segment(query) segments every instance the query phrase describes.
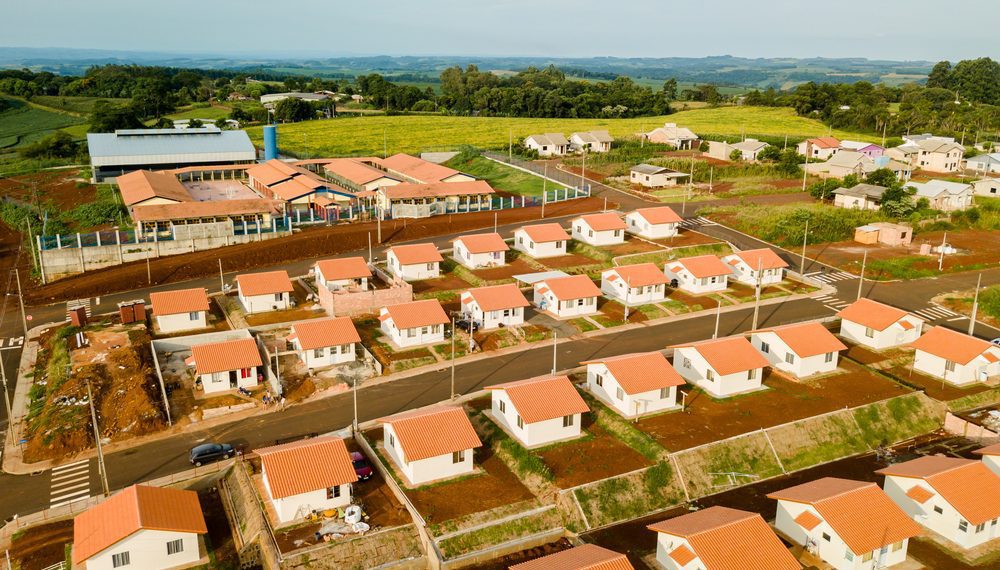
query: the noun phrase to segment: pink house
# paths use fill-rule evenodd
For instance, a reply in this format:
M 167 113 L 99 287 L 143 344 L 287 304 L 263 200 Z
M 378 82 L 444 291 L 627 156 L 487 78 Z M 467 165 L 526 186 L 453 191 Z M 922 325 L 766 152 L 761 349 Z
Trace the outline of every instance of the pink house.
M 860 153 L 870 158 L 874 159 L 882 156 L 885 150 L 883 147 L 876 144 L 858 141 L 843 140 L 840 144 L 841 149 Z

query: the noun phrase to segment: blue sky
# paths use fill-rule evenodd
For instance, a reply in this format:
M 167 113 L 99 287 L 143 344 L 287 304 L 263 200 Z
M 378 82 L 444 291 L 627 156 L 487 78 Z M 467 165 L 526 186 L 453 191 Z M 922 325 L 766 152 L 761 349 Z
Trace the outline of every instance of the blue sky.
M 1000 3 L 996 0 L 962 0 L 947 2 L 928 0 L 839 0 L 833 3 L 804 0 L 617 0 L 418 0 L 400 1 L 286 0 L 282 2 L 246 0 L 12 0 L 5 3 L 0 46 L 61 47 L 198 53 L 335 56 L 344 55 L 512 55 L 567 57 L 613 56 L 626 57 L 695 57 L 725 54 L 748 57 L 865 57 L 873 59 L 954 60 L 983 56 L 1000 57 L 1000 44 L 994 24 L 1000 20 Z

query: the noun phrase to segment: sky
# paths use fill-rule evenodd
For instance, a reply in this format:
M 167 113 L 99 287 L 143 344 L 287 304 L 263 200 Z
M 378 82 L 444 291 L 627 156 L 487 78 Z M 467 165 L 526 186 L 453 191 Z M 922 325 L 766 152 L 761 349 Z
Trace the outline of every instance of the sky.
M 572 0 L 413 0 L 403 1 L 285 0 L 281 2 L 246 0 L 10 0 L 3 3 L 2 47 L 54 47 L 230 55 L 337 57 L 347 55 L 409 55 L 591 57 L 697 57 L 717 55 L 748 57 L 860 57 L 895 60 L 956 60 L 986 56 L 1000 59 L 1000 44 L 995 25 L 1000 19 L 1000 0 L 840 0 L 830 3 L 801 0 Z

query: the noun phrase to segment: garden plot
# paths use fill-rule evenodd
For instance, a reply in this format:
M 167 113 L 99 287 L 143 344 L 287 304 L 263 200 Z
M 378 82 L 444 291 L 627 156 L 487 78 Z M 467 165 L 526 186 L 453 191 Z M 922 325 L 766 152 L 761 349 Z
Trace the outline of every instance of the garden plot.
M 564 489 L 611 477 L 650 466 L 652 463 L 592 420 L 592 414 L 587 413 L 582 416 L 582 437 L 574 440 L 555 444 L 534 451 L 550 470 L 554 477 L 553 483 L 558 487 Z

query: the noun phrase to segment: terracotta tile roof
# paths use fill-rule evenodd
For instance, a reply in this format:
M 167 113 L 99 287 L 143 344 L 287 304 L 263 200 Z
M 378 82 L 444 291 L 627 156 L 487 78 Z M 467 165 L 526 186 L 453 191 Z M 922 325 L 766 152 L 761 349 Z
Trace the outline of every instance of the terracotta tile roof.
M 193 491 L 137 485 L 133 485 L 112 496 L 103 502 L 79 514 L 74 520 L 73 563 L 78 564 L 103 551 L 140 530 L 155 530 L 204 534 L 207 530 L 197 494 Z
M 179 180 L 172 174 L 161 172 L 154 172 L 146 170 L 138 170 L 123 175 L 116 178 L 123 201 L 126 206 L 131 206 L 139 202 L 157 197 L 178 202 L 187 202 L 195 200 Z
M 585 275 L 574 275 L 570 276 L 548 279 L 540 283 L 548 288 L 558 300 L 571 300 L 583 298 L 600 296 L 602 291 Z
M 662 353 L 657 352 L 638 353 L 586 361 L 580 364 L 599 363 L 605 365 L 612 376 L 627 394 L 632 395 L 668 387 L 685 385 L 685 381 L 673 367 Z
M 923 479 L 936 492 L 950 504 L 969 522 L 977 525 L 1000 517 L 1000 478 L 981 461 L 934 455 L 921 457 L 907 462 L 892 465 L 876 472 L 883 475 Z
M 673 346 L 673 348 L 694 348 L 708 363 L 718 375 L 726 375 L 766 367 L 770 363 L 753 346 L 745 337 L 736 336 L 709 340 Z
M 380 188 L 380 192 L 384 194 L 390 200 L 427 197 L 468 196 L 476 196 L 489 195 L 495 192 L 488 182 L 480 180 L 472 181 L 448 182 L 436 182 L 428 184 L 420 184 L 404 183 Z
M 801 566 L 759 514 L 719 506 L 715 506 L 653 524 L 646 527 L 656 532 L 668 534 L 686 539 L 694 553 L 702 562 L 706 570 L 800 570 Z
M 297 323 L 291 326 L 292 334 L 289 339 L 296 339 L 303 350 L 311 350 L 320 348 L 360 342 L 360 337 L 350 317 L 337 317 L 335 318 L 310 320 Z
M 254 214 L 279 214 L 278 204 L 270 199 L 252 199 L 223 200 L 150 205 L 137 205 L 132 208 L 131 213 L 133 220 L 137 222 L 146 221 L 159 221 L 232 216 Z
M 466 292 L 479 306 L 484 311 L 494 311 L 522 307 L 529 307 L 530 303 L 516 285 L 511 283 L 501 285 L 477 288 L 471 289 Z
M 934 496 L 934 493 L 919 485 L 915 485 L 907 491 L 906 495 L 917 502 L 922 504 Z
M 205 288 L 192 288 L 188 289 L 154 292 L 149 293 L 153 316 L 171 315 L 199 311 L 208 311 L 209 303 Z
M 595 231 L 602 231 L 623 230 L 627 227 L 625 223 L 617 214 L 608 212 L 602 213 L 583 215 L 575 219 L 585 222 L 584 223 Z
M 348 257 L 346 258 L 341 258 L 321 260 L 316 262 L 315 266 L 323 275 L 326 280 L 331 280 L 335 281 L 339 280 L 368 278 L 372 277 L 372 273 L 365 259 L 361 257 Z
M 771 332 L 780 338 L 794 353 L 803 358 L 834 352 L 848 349 L 842 342 L 819 322 L 807 322 L 762 329 L 756 332 Z
M 738 252 L 726 257 L 736 258 L 742 261 L 749 266 L 751 270 L 756 271 L 759 267 L 763 270 L 789 267 L 787 263 L 770 248 L 760 248 L 762 249 L 748 250 Z
M 290 178 L 297 172 L 291 166 L 277 159 L 273 159 L 263 163 L 252 166 L 246 170 L 247 175 L 255 179 L 265 186 L 269 186 Z
M 862 298 L 847 306 L 836 315 L 842 319 L 865 326 L 881 332 L 910 314 L 905 311 L 891 306 L 868 299 Z
M 811 512 L 812 511 L 805 510 L 797 517 L 794 520 L 798 525 L 808 530 L 814 529 L 814 528 L 823 521 Z
M 445 324 L 449 322 L 449 318 L 438 301 L 434 299 L 430 299 L 392 305 L 385 308 L 386 313 L 393 321 L 397 329 L 401 330 L 438 324 Z
M 812 505 L 821 516 L 857 556 L 902 540 L 921 534 L 922 528 L 907 516 L 876 484 L 872 483 L 827 477 L 769 494 L 769 498 Z
M 674 269 L 679 266 L 684 268 L 697 278 L 705 278 L 732 274 L 731 269 L 716 256 L 712 255 L 702 255 L 704 256 L 689 257 L 667 262 L 666 266 L 670 267 L 672 272 L 677 273 Z
M 296 177 L 279 183 L 269 188 L 276 198 L 287 201 L 291 201 L 301 197 L 306 196 L 315 192 L 318 188 L 313 184 L 309 184 L 302 180 L 306 177 Z
M 420 244 L 401 245 L 395 246 L 388 250 L 397 258 L 401 265 L 407 265 L 438 262 L 443 261 L 443 258 L 435 245 L 431 243 L 418 243 Z
M 837 139 L 832 137 L 819 137 L 817 138 L 809 139 L 809 143 L 820 148 L 839 148 L 841 142 Z
M 324 170 L 330 174 L 341 178 L 359 185 L 364 185 L 384 177 L 395 179 L 387 173 L 366 164 L 356 159 L 348 158 L 341 158 L 337 159 L 333 159 L 324 165 Z
M 635 288 L 670 283 L 663 271 L 658 268 L 654 263 L 641 263 L 639 264 L 621 266 L 609 269 L 623 279 L 629 287 Z
M 525 232 L 531 240 L 536 243 L 545 243 L 570 240 L 570 235 L 557 223 L 546 223 L 544 224 L 526 225 L 519 229 Z
M 509 247 L 500 235 L 496 233 L 484 233 L 480 234 L 473 234 L 461 236 L 451 241 L 456 242 L 461 241 L 462 243 L 469 252 L 474 254 L 481 253 L 490 253 L 495 252 L 508 251 Z
M 685 566 L 698 557 L 686 545 L 682 544 L 671 551 L 668 556 L 676 562 L 681 567 Z
M 485 390 L 501 390 L 505 391 L 518 413 L 526 423 L 534 423 L 580 413 L 590 412 L 589 408 L 568 377 L 564 376 L 544 376 L 489 386 Z
M 254 450 L 260 457 L 272 499 L 279 499 L 318 490 L 356 482 L 358 478 L 343 439 L 332 437 L 318 437 Z
M 414 156 L 400 153 L 380 160 L 380 164 L 387 169 L 425 183 L 438 182 L 455 175 L 462 173 L 451 168 L 424 160 Z
M 237 275 L 236 279 L 240 290 L 244 296 L 252 296 L 273 294 L 283 292 L 293 292 L 293 287 L 286 270 Z
M 684 220 L 671 208 L 667 206 L 661 206 L 663 207 L 642 208 L 633 211 L 642 217 L 649 223 L 654 225 L 674 223 L 679 223 Z
M 584 544 L 560 552 L 510 566 L 508 570 L 635 570 L 625 555 L 615 552 L 593 544 Z
M 998 443 L 973 451 L 974 454 L 992 456 L 1000 455 L 1000 443 Z
M 435 406 L 430 408 L 406 412 L 378 419 L 380 423 L 391 424 L 407 461 L 415 461 L 483 446 L 463 408 L 450 406 Z
M 192 346 L 192 356 L 185 361 L 189 365 L 194 364 L 197 375 L 217 373 L 262 366 L 262 362 L 256 342 L 250 338 L 210 343 Z
M 930 329 L 910 345 L 914 348 L 963 365 L 967 364 L 993 347 L 989 342 L 939 326 Z

